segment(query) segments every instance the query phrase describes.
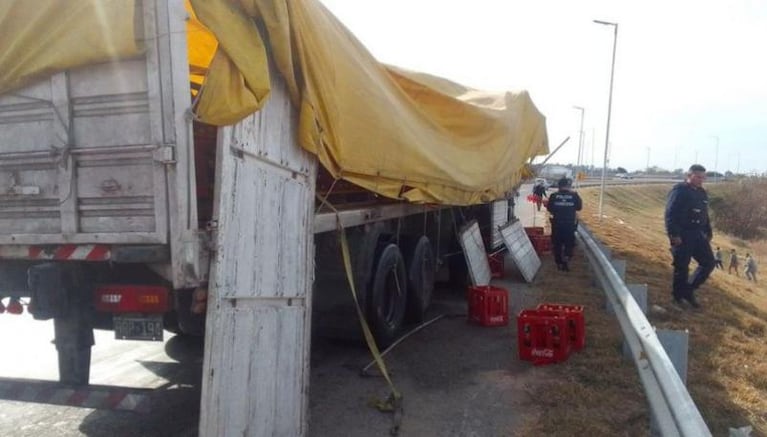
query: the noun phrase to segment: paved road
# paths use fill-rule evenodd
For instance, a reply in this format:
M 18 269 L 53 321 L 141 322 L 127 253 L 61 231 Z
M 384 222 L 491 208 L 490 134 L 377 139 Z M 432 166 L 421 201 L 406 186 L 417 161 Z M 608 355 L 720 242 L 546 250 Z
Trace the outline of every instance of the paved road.
M 96 331 L 96 344 L 92 352 L 91 386 L 87 392 L 75 392 L 65 389 L 57 389 L 55 384 L 45 382 L 57 380 L 57 362 L 55 349 L 51 341 L 53 337 L 52 322 L 35 321 L 27 314 L 16 316 L 5 313 L 0 316 L 0 393 L 7 395 L 19 386 L 14 397 L 25 399 L 43 399 L 53 402 L 74 399 L 84 404 L 93 403 L 103 406 L 103 399 L 115 395 L 137 402 L 123 402 L 120 408 L 149 410 L 141 413 L 111 409 L 75 407 L 40 403 L 0 400 L 0 435 L 54 437 L 88 435 L 93 436 L 191 436 L 197 435 L 197 418 L 199 407 L 199 385 L 201 366 L 201 343 L 185 341 L 172 337 L 161 343 L 124 341 L 114 341 L 112 332 Z

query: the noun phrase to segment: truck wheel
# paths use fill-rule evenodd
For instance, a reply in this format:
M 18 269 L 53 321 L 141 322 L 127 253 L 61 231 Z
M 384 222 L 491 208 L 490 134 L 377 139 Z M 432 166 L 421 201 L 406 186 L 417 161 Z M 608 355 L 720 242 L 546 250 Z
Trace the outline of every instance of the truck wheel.
M 179 326 L 178 315 L 174 310 L 163 315 L 163 328 L 167 331 L 177 335 L 182 332 Z
M 423 322 L 426 311 L 431 302 L 435 281 L 435 258 L 430 241 L 427 236 L 422 236 L 416 240 L 404 240 L 402 245 L 406 258 L 406 262 L 408 269 L 408 296 L 407 303 L 406 320 L 412 322 Z
M 368 317 L 372 330 L 379 347 L 387 347 L 395 338 L 403 324 L 407 302 L 407 279 L 404 261 L 399 248 L 394 244 L 388 244 L 381 251 L 376 263 L 374 276 L 371 285 L 369 294 L 370 298 Z

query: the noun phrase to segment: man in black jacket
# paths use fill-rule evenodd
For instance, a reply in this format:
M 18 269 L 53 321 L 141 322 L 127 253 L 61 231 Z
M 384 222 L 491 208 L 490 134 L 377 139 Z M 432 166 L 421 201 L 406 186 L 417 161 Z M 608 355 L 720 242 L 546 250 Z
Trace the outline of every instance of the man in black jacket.
M 710 242 L 712 238 L 712 229 L 708 214 L 708 196 L 702 185 L 705 178 L 706 169 L 702 165 L 694 164 L 688 171 L 686 181 L 675 185 L 668 195 L 665 213 L 665 224 L 671 247 L 674 270 L 673 276 L 672 295 L 675 302 L 680 303 L 684 300 L 688 301 L 695 309 L 699 307 L 694 291 L 704 283 L 716 265 Z M 698 265 L 691 279 L 689 277 L 689 266 L 691 259 L 695 259 Z
M 571 180 L 567 178 L 563 178 L 558 181 L 558 191 L 550 195 L 547 207 L 548 211 L 552 214 L 551 222 L 552 226 L 552 248 L 558 269 L 564 271 L 569 271 L 568 261 L 572 256 L 575 243 L 575 232 L 577 225 L 577 211 L 582 210 L 582 201 L 577 192 L 571 190 Z

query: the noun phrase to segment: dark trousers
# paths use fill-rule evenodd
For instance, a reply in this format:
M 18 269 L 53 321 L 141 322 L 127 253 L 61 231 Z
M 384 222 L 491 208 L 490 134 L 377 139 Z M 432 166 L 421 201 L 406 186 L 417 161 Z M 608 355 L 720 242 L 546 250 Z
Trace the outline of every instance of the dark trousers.
M 679 297 L 684 297 L 691 296 L 694 290 L 704 283 L 714 269 L 716 264 L 712 250 L 709 242 L 701 232 L 695 231 L 682 233 L 682 244 L 672 247 L 673 263 L 674 268 L 673 279 L 673 295 Z M 689 275 L 689 265 L 692 258 L 699 264 L 690 279 Z
M 552 232 L 551 236 L 552 240 L 552 248 L 554 255 L 556 264 L 559 265 L 566 263 L 572 257 L 575 244 L 575 225 L 568 225 L 564 226 L 560 225 L 554 225 L 552 228 Z

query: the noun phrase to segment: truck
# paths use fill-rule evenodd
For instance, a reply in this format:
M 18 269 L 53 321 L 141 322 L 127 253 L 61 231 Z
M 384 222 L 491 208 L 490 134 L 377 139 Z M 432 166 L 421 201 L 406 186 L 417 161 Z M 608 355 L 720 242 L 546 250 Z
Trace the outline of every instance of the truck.
M 537 175 L 541 178 L 543 178 L 548 181 L 548 185 L 556 187 L 557 181 L 563 178 L 567 178 L 572 180 L 574 176 L 572 169 L 563 166 L 550 164 L 544 166 L 538 171 Z
M 280 44 L 278 24 L 291 23 L 292 43 L 313 31 L 327 38 L 324 55 L 340 50 L 362 63 L 348 77 L 365 79 L 364 98 L 361 112 L 382 109 L 372 131 L 353 127 L 351 155 L 362 146 L 355 143 L 426 126 L 433 130 L 435 120 L 461 124 L 451 114 L 425 114 L 424 107 L 410 108 L 416 96 L 434 91 L 443 107 L 479 112 L 479 106 L 451 98 L 467 91 L 441 79 L 381 66 L 341 27 L 317 1 L 291 3 L 290 17 L 226 7 L 221 3 L 174 0 L 124 1 L 94 9 L 85 2 L 72 6 L 72 21 L 54 26 L 61 4 L 31 7 L 28 2 L 14 1 L 0 21 L 4 29 L 17 29 L 20 21 L 40 26 L 40 33 L 26 32 L 0 49 L 6 72 L 0 74 L 0 306 L 17 309 L 22 301 L 36 320 L 53 320 L 61 384 L 87 385 L 94 329 L 111 329 L 120 340 L 161 340 L 165 332 L 205 336 L 200 435 L 301 435 L 306 432 L 309 353 L 313 310 L 316 320 L 334 299 L 326 288 L 340 289 L 349 301 L 353 292 L 378 344 L 391 343 L 406 323 L 421 320 L 429 304 L 436 276 L 447 271 L 459 276 L 463 267 L 455 230 L 475 219 L 489 232 L 510 219 L 509 194 L 523 179 L 528 158 L 548 152 L 544 119 L 526 95 L 503 94 L 516 123 L 501 122 L 507 138 L 501 148 L 450 155 L 449 149 L 464 146 L 448 131 L 436 137 L 450 141 L 437 161 L 446 177 L 429 177 L 413 172 L 396 175 L 390 169 L 430 160 L 427 131 L 415 131 L 425 143 L 402 141 L 406 148 L 372 147 L 360 156 L 394 161 L 368 173 L 322 147 L 332 139 L 328 132 L 356 111 L 340 111 L 341 119 L 321 119 L 316 108 L 343 108 L 348 97 L 336 89 L 309 103 L 296 92 L 298 77 L 304 79 L 304 97 L 313 86 L 311 77 L 329 69 L 317 60 L 285 68 L 286 44 Z M 259 61 L 269 88 L 259 96 L 255 109 L 222 117 L 235 103 L 220 104 L 216 68 L 232 76 L 232 67 Z M 493 185 L 473 186 L 460 169 L 473 166 L 499 170 Z M 38 53 L 38 63 L 22 61 L 21 53 Z M 239 83 L 255 88 L 244 68 Z M 241 29 L 248 39 L 237 39 L 226 32 Z M 405 130 L 383 123 L 389 118 L 403 123 Z M 486 162 L 467 162 L 467 155 Z

